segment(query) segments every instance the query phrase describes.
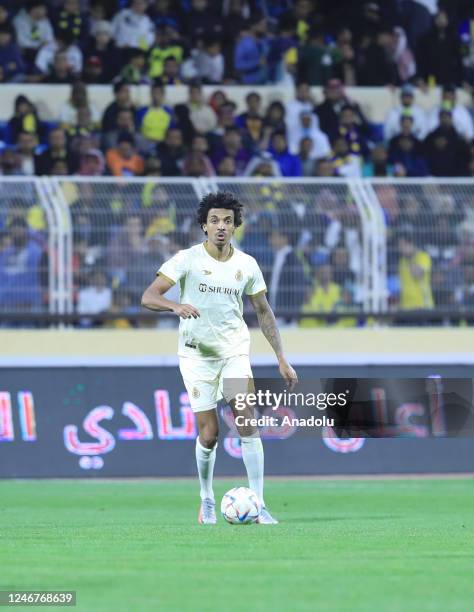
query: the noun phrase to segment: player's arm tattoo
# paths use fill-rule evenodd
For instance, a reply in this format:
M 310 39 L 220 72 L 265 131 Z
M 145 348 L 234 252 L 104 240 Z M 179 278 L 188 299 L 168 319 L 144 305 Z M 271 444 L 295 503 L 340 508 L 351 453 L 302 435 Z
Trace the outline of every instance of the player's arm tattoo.
M 272 347 L 278 359 L 283 358 L 283 350 L 281 338 L 274 314 L 267 300 L 265 293 L 263 292 L 252 296 L 248 296 L 256 312 L 260 328 L 261 328 L 262 332 Z

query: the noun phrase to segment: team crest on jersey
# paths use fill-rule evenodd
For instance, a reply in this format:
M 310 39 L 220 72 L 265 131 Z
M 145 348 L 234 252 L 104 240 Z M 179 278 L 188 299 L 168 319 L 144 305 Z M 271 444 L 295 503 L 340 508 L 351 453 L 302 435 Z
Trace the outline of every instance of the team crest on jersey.
M 211 275 L 212 273 L 212 271 L 207 270 L 203 270 L 203 274 L 206 275 Z
M 192 391 L 192 397 L 196 399 L 200 397 L 200 393 L 198 389 L 195 386 Z
M 235 280 L 239 282 L 243 280 L 243 275 L 241 270 L 238 270 L 235 275 Z

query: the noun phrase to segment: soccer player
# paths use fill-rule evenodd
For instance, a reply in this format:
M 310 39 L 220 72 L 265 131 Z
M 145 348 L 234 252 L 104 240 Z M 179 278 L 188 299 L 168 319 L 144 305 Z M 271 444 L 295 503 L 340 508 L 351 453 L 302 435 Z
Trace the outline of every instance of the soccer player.
M 231 242 L 235 229 L 242 224 L 242 205 L 230 192 L 220 192 L 206 195 L 198 206 L 197 219 L 207 238 L 204 242 L 179 252 L 161 266 L 154 281 L 145 291 L 142 298 L 142 306 L 155 311 L 171 311 L 180 317 L 178 354 L 180 370 L 188 393 L 191 406 L 196 416 L 199 434 L 196 443 L 196 458 L 201 490 L 201 502 L 198 521 L 205 524 L 216 524 L 215 503 L 212 485 L 218 434 L 217 402 L 222 396 L 222 382 L 224 378 L 245 380 L 248 385 L 252 375 L 249 359 L 250 335 L 243 318 L 242 297 L 244 293 L 248 296 L 256 312 L 261 329 L 274 351 L 278 360 L 280 374 L 291 389 L 298 381 L 296 373 L 284 356 L 281 339 L 272 310 L 266 299 L 266 287 L 262 273 L 255 259 L 232 246 Z M 263 508 L 258 522 L 264 524 L 277 524 L 266 507 L 263 496 L 264 458 L 262 442 L 254 428 L 241 426 L 238 430 L 241 441 L 242 456 L 247 472 L 249 486 L 260 498 Z M 164 296 L 171 286 L 180 282 L 180 303 L 171 302 Z M 234 400 L 229 401 L 235 417 L 246 413 L 235 409 Z

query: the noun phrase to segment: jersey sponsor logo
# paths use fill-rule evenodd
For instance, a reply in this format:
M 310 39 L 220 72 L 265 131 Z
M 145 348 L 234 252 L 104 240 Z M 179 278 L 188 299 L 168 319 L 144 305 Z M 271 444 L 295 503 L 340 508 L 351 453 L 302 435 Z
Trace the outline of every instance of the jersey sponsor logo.
M 241 282 L 243 279 L 243 275 L 241 270 L 238 270 L 235 275 L 235 277 L 236 281 Z
M 200 393 L 198 389 L 195 386 L 192 391 L 192 397 L 196 399 L 200 397 Z
M 203 274 L 206 275 L 211 275 L 212 273 L 212 271 L 207 270 L 203 270 Z
M 239 290 L 237 289 L 218 286 L 211 286 L 204 283 L 199 283 L 199 292 L 217 293 L 221 293 L 229 295 L 239 295 Z

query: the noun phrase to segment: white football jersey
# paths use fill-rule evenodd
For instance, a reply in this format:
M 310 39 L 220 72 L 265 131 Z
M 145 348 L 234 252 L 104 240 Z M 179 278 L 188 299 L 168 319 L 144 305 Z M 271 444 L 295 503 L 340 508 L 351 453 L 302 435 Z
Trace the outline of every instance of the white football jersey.
M 223 359 L 239 355 L 248 355 L 250 347 L 250 335 L 243 317 L 242 294 L 253 295 L 266 291 L 266 287 L 261 270 L 254 258 L 235 248 L 231 257 L 226 261 L 218 261 L 208 253 L 203 243 L 180 251 L 160 267 L 158 273 L 175 283 L 180 282 L 180 302 L 189 304 L 197 308 L 200 314 L 199 318 L 180 319 L 178 355 L 182 356 L 209 359 Z

